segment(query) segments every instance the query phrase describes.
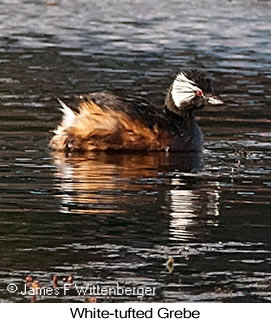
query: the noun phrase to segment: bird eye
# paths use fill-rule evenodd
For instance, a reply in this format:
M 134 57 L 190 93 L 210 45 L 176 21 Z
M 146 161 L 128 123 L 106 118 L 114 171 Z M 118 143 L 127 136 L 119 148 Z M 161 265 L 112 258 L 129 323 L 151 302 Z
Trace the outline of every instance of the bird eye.
M 204 95 L 203 91 L 199 90 L 197 90 L 196 93 L 196 95 L 200 97 Z

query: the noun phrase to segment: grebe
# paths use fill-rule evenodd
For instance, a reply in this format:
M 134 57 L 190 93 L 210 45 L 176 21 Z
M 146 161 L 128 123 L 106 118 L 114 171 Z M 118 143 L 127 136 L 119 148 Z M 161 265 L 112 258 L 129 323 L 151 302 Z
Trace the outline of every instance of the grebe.
M 165 101 L 165 110 L 157 108 L 143 98 L 127 97 L 122 97 L 106 91 L 79 96 L 76 98 L 77 102 L 75 107 L 68 107 L 65 103 L 58 99 L 63 113 L 63 119 L 61 123 L 56 129 L 50 143 L 50 147 L 55 150 L 67 152 L 76 152 L 116 150 L 153 151 L 200 151 L 202 144 L 202 134 L 194 116 L 194 111 L 202 108 L 206 104 L 223 104 L 221 100 L 214 96 L 210 78 L 204 73 L 194 69 L 189 69 L 177 74 L 169 88 Z

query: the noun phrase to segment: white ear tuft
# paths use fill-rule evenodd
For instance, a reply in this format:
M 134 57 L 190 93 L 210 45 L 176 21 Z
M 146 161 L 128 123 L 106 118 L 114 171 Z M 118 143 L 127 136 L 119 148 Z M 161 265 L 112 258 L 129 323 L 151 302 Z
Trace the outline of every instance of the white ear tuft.
M 176 107 L 180 108 L 181 107 L 183 103 L 187 103 L 192 100 L 195 96 L 195 93 L 200 90 L 193 81 L 187 78 L 184 73 L 179 73 L 176 77 L 173 83 L 171 92 L 172 98 Z
M 195 83 L 191 80 L 186 77 L 184 73 L 182 73 L 182 72 L 178 74 L 175 79 L 176 80 L 180 82 L 190 83 L 191 85 L 195 85 Z

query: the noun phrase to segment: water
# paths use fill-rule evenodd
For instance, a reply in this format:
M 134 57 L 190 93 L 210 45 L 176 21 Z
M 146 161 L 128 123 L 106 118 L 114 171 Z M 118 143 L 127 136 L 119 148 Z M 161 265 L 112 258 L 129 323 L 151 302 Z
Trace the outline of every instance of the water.
M 19 294 L 28 273 L 39 280 L 43 287 L 51 286 L 51 275 L 56 274 L 61 278 L 72 274 L 76 285 L 96 284 L 103 286 L 149 287 L 156 289 L 153 296 L 97 296 L 97 301 L 194 301 L 267 302 L 271 300 L 271 214 L 270 210 L 271 190 L 271 137 L 270 116 L 271 86 L 270 1 L 243 0 L 227 1 L 124 1 L 105 0 L 97 2 L 59 0 L 46 5 L 46 1 L 8 0 L 0 3 L 0 151 L 0 203 L 1 207 L 0 266 L 0 300 L 6 302 L 30 302 L 32 297 Z M 207 107 L 199 113 L 198 119 L 205 137 L 203 154 L 94 154 L 67 157 L 49 151 L 48 143 L 61 116 L 55 97 L 67 98 L 72 95 L 105 89 L 146 96 L 151 101 L 161 107 L 172 76 L 186 64 L 202 68 L 214 78 L 216 90 L 227 104 L 222 107 Z M 85 301 L 85 297 L 77 295 L 73 287 L 67 294 L 37 297 L 38 302 L 50 302 Z M 18 285 L 18 293 L 8 293 L 7 286 L 10 282 Z M 168 255 L 176 261 L 173 271 L 165 265 Z

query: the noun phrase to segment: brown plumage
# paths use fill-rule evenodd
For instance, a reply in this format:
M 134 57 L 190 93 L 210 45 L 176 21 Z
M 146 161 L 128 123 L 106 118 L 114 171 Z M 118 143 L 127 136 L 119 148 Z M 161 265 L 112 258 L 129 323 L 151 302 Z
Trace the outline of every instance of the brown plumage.
M 78 97 L 75 106 L 69 107 L 63 102 L 59 100 L 62 107 L 63 119 L 61 123 L 54 132 L 55 134 L 50 143 L 50 147 L 55 150 L 69 152 L 74 152 L 116 150 L 143 150 L 147 151 L 190 150 L 199 151 L 201 147 L 201 132 L 194 118 L 194 110 L 199 109 L 210 99 L 212 90 L 209 79 L 203 73 L 199 73 L 193 70 L 178 74 L 170 88 L 165 101 L 166 108 L 162 110 L 155 107 L 144 99 L 133 97 L 126 98 L 107 92 L 93 93 Z M 212 97 L 212 105 L 217 100 Z
M 140 120 L 134 119 L 123 111 L 110 109 L 103 109 L 92 100 L 86 98 L 79 103 L 78 110 L 75 114 L 74 122 L 67 128 L 64 123 L 58 127 L 56 135 L 52 139 L 50 145 L 53 149 L 60 150 L 78 151 L 109 150 L 162 150 L 166 148 L 169 143 L 169 137 L 167 132 L 154 124 L 153 127 L 149 127 Z

